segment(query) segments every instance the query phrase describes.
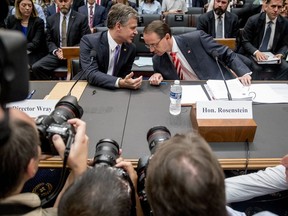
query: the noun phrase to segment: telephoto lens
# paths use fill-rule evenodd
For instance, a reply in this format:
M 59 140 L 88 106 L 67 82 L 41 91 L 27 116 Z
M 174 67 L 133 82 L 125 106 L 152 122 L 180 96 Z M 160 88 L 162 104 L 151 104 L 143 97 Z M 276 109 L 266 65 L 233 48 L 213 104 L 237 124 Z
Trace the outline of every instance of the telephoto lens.
M 151 154 L 154 154 L 157 148 L 158 144 L 159 144 L 171 138 L 171 134 L 169 130 L 164 126 L 156 126 L 152 128 L 147 132 L 147 139 L 149 147 Z
M 119 146 L 117 142 L 115 140 L 105 138 L 107 139 L 102 139 L 96 144 L 96 148 L 95 153 L 93 165 L 97 164 L 106 165 L 113 167 L 116 163 L 116 159 L 120 156 L 119 153 Z

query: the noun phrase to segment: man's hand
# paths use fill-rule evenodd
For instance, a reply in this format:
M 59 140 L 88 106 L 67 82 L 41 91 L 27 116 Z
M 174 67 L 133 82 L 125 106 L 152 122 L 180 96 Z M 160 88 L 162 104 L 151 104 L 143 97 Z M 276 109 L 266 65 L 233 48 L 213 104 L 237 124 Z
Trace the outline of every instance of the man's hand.
M 258 51 L 255 53 L 255 58 L 256 56 L 257 61 L 261 61 L 269 59 L 268 58 L 268 56 L 263 53 L 264 52 Z
M 154 73 L 149 79 L 151 85 L 159 85 L 163 80 L 163 76 L 159 73 Z
M 134 74 L 132 71 L 130 74 L 126 75 L 127 76 L 123 79 L 120 79 L 119 83 L 119 87 L 121 88 L 138 89 L 141 87 L 143 77 L 141 76 L 137 78 L 133 79 Z
M 243 85 L 246 86 L 252 85 L 251 84 L 252 77 L 248 74 L 245 74 L 244 76 L 238 78 Z
M 67 163 L 70 168 L 71 168 L 72 172 L 74 172 L 75 176 L 81 175 L 82 173 L 86 171 L 87 167 L 88 151 L 88 137 L 86 134 L 86 123 L 83 121 L 79 119 L 71 119 L 67 121 L 75 128 L 76 132 L 74 143 L 72 143 L 69 156 L 68 157 Z M 65 148 L 65 144 L 62 139 L 60 135 L 57 134 L 53 136 L 53 141 L 54 145 L 63 160 Z
M 134 186 L 135 190 L 137 190 L 137 181 L 138 177 L 136 172 L 134 168 L 133 167 L 132 163 L 130 161 L 126 161 L 121 157 L 116 160 L 116 164 L 115 167 L 121 168 L 125 170 L 128 174 Z
M 62 60 L 64 59 L 63 54 L 63 52 L 61 48 L 60 48 L 55 52 L 57 53 L 55 53 L 58 58 Z

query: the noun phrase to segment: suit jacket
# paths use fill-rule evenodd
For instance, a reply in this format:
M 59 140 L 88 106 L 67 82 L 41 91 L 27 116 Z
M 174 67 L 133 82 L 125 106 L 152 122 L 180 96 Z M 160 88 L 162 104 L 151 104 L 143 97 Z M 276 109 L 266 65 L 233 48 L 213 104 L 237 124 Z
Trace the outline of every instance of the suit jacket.
M 219 62 L 225 77 L 228 79 L 235 78 L 232 74 L 224 65 L 225 65 L 234 71 L 238 76 L 242 76 L 247 73 L 251 71 L 240 59 L 239 56 L 226 46 L 221 45 L 214 41 L 211 36 L 202 31 L 195 31 L 180 35 L 175 35 L 174 37 L 177 44 L 187 61 L 200 80 L 217 79 L 222 79 L 222 77 L 215 60 L 212 55 L 212 51 L 217 51 L 218 55 Z M 168 80 L 172 80 L 179 79 L 176 70 L 167 53 L 165 53 L 161 56 L 153 55 L 153 67 L 155 72 L 161 73 L 164 79 Z
M 89 28 L 87 18 L 83 15 L 73 10 L 71 10 L 67 31 L 67 46 L 78 46 L 83 35 L 92 33 L 91 32 Z M 59 48 L 60 46 L 60 13 L 57 13 L 47 18 L 47 29 L 46 36 L 47 34 L 48 51 L 52 53 L 54 50 Z
M 252 55 L 259 48 L 262 41 L 265 29 L 266 15 L 265 11 L 264 13 L 257 14 L 249 18 L 244 28 L 243 33 L 242 45 L 244 50 L 248 55 Z M 281 54 L 285 56 L 288 49 L 288 21 L 287 19 L 282 17 L 283 16 L 278 16 L 276 23 L 275 29 L 275 33 L 272 47 L 271 52 L 275 54 Z
M 93 20 L 93 27 L 99 27 L 104 26 L 104 23 L 106 19 L 106 8 L 102 6 L 95 4 L 94 10 L 93 15 L 94 13 Z M 85 5 L 78 8 L 78 10 L 79 13 L 86 15 L 87 19 L 89 15 L 87 5 Z
M 122 44 L 119 58 L 114 76 L 108 75 L 107 74 L 109 63 L 109 48 L 107 30 L 102 32 L 94 33 L 95 34 L 86 35 L 81 39 L 80 46 L 80 71 L 74 79 L 76 79 L 81 76 L 83 70 L 87 71 L 82 77 L 87 80 L 90 84 L 98 86 L 107 88 L 114 89 L 116 80 L 120 77 L 124 78 L 128 74 L 130 73 L 134 60 L 136 53 L 136 48 L 134 44 L 124 43 Z M 92 64 L 89 68 L 91 61 L 90 53 L 92 49 L 96 51 L 96 56 L 93 60 Z
M 44 22 L 41 18 L 37 17 L 31 17 L 30 16 L 29 21 L 27 28 L 27 48 L 30 52 L 39 51 L 44 51 L 48 50 L 45 47 L 46 45 L 44 27 Z M 14 15 L 10 15 L 7 19 L 7 28 L 9 29 L 16 30 L 22 32 L 22 29 L 21 20 L 17 19 Z
M 202 30 L 208 34 L 209 34 L 214 38 L 216 37 L 215 24 L 215 18 L 213 10 L 211 11 L 210 11 L 201 15 L 198 20 L 197 24 L 197 28 L 198 30 Z M 238 19 L 237 15 L 231 13 L 227 11 L 225 12 L 224 27 L 225 38 L 236 38 L 238 34 L 239 29 L 238 24 Z
M 52 15 L 56 14 L 56 6 L 54 2 L 53 4 L 48 7 L 47 8 L 47 18 Z

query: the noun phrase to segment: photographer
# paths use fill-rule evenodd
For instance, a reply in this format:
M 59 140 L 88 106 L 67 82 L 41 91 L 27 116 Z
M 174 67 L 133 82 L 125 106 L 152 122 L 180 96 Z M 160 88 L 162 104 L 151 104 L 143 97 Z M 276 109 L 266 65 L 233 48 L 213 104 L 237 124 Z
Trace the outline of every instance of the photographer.
M 87 170 L 85 174 L 75 181 L 73 185 L 70 186 L 64 194 L 59 204 L 58 213 L 59 216 L 74 216 L 83 215 L 88 216 L 92 215 L 119 216 L 124 216 L 135 215 L 135 209 L 137 216 L 143 215 L 142 212 L 137 194 L 135 193 L 137 185 L 137 174 L 133 167 L 131 162 L 125 161 L 121 158 L 118 158 L 114 167 L 99 165 L 95 165 L 95 167 Z M 119 170 L 116 168 L 121 168 L 125 170 L 131 180 L 130 182 L 119 174 Z
M 71 168 L 71 172 L 62 191 L 58 196 L 53 208 L 42 209 L 40 199 L 36 194 L 30 193 L 20 193 L 25 183 L 30 179 L 34 177 L 38 169 L 39 161 L 41 157 L 40 141 L 37 129 L 34 121 L 26 114 L 18 110 L 11 109 L 9 112 L 9 127 L 11 131 L 8 139 L 1 140 L 0 147 L 0 215 L 21 215 L 29 213 L 29 215 L 57 215 L 57 206 L 63 192 L 72 182 L 86 170 L 88 153 L 88 138 L 86 135 L 86 124 L 79 119 L 71 119 L 67 122 L 73 125 L 76 131 L 75 140 L 71 147 L 70 153 L 67 164 Z M 62 139 L 59 135 L 53 135 L 53 142 L 62 159 L 65 149 L 65 145 Z M 4 114 L 3 110 L 0 108 L 0 116 L 2 121 Z

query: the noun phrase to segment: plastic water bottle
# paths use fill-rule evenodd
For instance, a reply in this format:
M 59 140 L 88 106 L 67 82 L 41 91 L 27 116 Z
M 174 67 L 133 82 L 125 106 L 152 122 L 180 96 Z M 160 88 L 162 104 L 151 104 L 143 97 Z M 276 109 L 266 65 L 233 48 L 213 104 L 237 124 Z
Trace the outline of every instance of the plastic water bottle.
M 182 88 L 179 80 L 175 80 L 173 85 L 171 85 L 170 92 L 170 103 L 169 110 L 170 114 L 175 115 L 179 115 L 181 112 L 181 104 L 182 92 Z

